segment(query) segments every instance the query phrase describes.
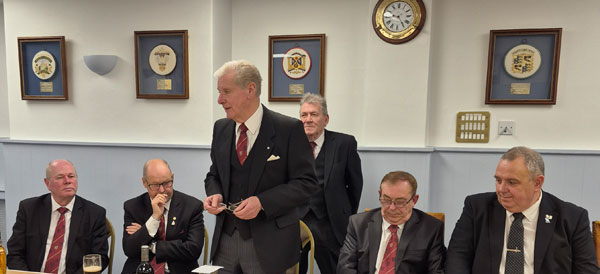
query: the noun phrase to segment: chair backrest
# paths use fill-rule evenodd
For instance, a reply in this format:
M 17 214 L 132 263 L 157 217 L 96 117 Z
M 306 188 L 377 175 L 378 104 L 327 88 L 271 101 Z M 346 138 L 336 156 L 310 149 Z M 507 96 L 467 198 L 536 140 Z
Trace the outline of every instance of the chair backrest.
M 444 213 L 436 212 L 427 212 L 427 214 L 441 221 L 443 225 L 443 232 L 445 229 L 445 215 Z
M 108 218 L 106 218 L 106 225 L 108 229 L 108 237 L 110 238 L 109 257 L 108 270 L 108 274 L 112 274 L 113 258 L 114 254 L 115 236 L 114 228 Z
M 313 274 L 314 268 L 314 255 L 315 245 L 313 236 L 309 228 L 302 220 L 299 221 L 300 231 L 301 249 L 305 247 L 308 244 L 310 244 L 309 259 L 309 274 Z M 299 274 L 299 263 L 295 264 L 297 265 L 291 267 L 285 271 L 285 274 Z
M 208 255 L 209 253 L 208 246 L 209 245 L 208 232 L 205 224 L 204 227 L 204 246 L 203 253 L 204 251 L 203 260 L 203 265 L 207 265 L 208 261 Z
M 593 236 L 595 247 L 597 258 L 598 263 L 600 266 L 600 221 L 595 221 L 592 223 L 593 227 Z

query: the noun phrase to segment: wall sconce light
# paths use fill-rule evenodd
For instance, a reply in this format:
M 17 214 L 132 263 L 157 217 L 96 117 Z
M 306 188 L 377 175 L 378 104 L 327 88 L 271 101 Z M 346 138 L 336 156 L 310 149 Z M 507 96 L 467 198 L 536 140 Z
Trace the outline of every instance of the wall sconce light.
M 87 67 L 92 71 L 100 75 L 104 75 L 110 72 L 115 66 L 117 62 L 117 56 L 113 55 L 89 55 L 84 57 L 84 61 Z

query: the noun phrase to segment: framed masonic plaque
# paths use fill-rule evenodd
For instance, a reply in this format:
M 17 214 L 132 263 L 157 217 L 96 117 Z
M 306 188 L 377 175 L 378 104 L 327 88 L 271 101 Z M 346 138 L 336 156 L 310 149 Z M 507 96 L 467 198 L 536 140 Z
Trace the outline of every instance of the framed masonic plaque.
M 65 36 L 50 36 L 48 37 L 18 37 L 18 41 L 21 93 L 22 100 L 68 100 L 68 90 L 65 47 Z
M 486 104 L 556 104 L 557 85 L 562 28 L 550 28 L 548 29 L 525 29 L 503 30 L 490 30 L 490 36 L 486 90 Z
M 159 99 L 189 99 L 188 65 L 187 30 L 173 30 L 171 31 L 135 31 L 135 58 L 136 80 L 136 98 Z
M 269 101 L 299 101 L 305 93 L 311 93 L 324 95 L 325 34 L 312 34 L 310 35 L 289 35 L 269 36 Z

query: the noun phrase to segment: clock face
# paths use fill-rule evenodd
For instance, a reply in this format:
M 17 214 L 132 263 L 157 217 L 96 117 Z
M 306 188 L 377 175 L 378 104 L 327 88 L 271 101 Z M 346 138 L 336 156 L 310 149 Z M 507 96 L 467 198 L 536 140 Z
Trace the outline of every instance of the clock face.
M 400 32 L 405 30 L 411 25 L 414 20 L 414 16 L 412 7 L 404 1 L 396 1 L 398 2 L 393 2 L 386 7 L 383 14 L 383 21 L 386 28 L 393 32 Z

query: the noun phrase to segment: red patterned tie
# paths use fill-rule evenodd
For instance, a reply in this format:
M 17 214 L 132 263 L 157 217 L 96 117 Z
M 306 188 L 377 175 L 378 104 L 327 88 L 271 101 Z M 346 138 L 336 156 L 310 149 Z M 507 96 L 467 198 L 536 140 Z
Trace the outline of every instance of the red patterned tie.
M 398 226 L 396 225 L 390 225 L 388 229 L 390 230 L 391 236 L 388 242 L 381 265 L 379 269 L 379 274 L 394 273 L 395 269 L 395 261 L 398 242 L 397 232 Z
M 57 209 L 61 215 L 60 216 L 56 226 L 52 242 L 45 265 L 44 270 L 45 273 L 57 273 L 60 263 L 61 252 L 63 247 L 65 230 L 65 218 L 64 214 L 69 210 L 65 207 L 61 207 Z
M 312 149 L 313 157 L 316 158 L 315 151 L 315 147 L 317 146 L 316 142 L 312 141 L 314 142 L 310 142 L 311 147 Z
M 243 165 L 247 157 L 247 154 L 248 140 L 246 132 L 248 129 L 243 122 L 239 127 L 240 131 L 240 135 L 237 142 L 236 147 L 236 151 L 241 165 Z
M 162 241 L 166 239 L 165 226 L 165 224 L 164 213 L 161 217 L 159 227 L 157 232 L 157 236 L 159 241 Z M 165 263 L 157 263 L 156 260 L 156 256 L 155 256 L 150 263 L 154 270 L 154 274 L 164 274 L 165 272 Z

